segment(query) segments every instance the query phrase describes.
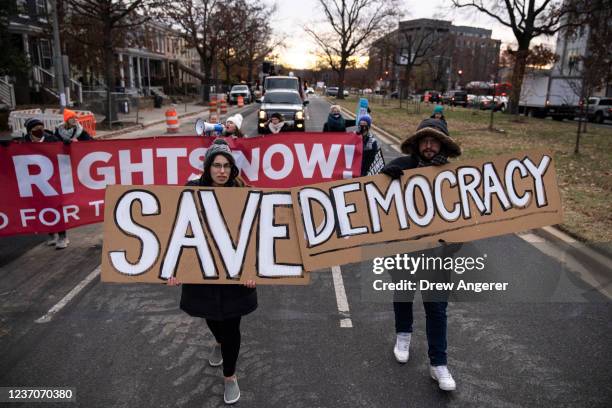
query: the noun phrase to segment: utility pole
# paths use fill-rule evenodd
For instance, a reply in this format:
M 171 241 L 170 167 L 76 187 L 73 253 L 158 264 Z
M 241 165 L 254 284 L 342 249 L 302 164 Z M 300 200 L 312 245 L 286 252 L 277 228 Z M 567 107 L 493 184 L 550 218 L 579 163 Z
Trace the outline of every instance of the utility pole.
M 53 32 L 53 47 L 54 61 L 55 75 L 57 90 L 60 100 L 60 107 L 62 111 L 66 106 L 66 97 L 63 78 L 64 74 L 61 52 L 59 30 L 57 6 L 57 0 L 50 0 Z

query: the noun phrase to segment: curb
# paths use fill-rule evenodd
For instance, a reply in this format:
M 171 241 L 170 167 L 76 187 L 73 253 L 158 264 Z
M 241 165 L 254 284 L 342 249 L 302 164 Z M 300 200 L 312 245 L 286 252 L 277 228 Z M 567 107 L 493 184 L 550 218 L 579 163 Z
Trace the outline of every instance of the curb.
M 115 131 L 110 132 L 100 136 L 95 138 L 98 140 L 109 139 L 123 134 L 153 126 L 165 123 L 165 119 L 161 119 L 163 120 L 159 120 L 131 126 Z M 184 118 L 189 117 L 207 112 L 209 108 L 206 108 L 201 110 L 193 112 L 178 114 L 178 118 Z
M 116 136 L 157 125 L 165 123 L 165 119 L 154 121 L 128 127 L 116 131 L 110 132 L 94 139 L 98 140 L 110 139 Z M 178 114 L 179 119 L 183 118 L 187 118 L 209 112 L 207 107 L 201 110 L 197 111 Z M 221 118 L 242 111 L 250 106 L 250 104 L 245 106 L 242 108 L 229 108 L 227 114 L 218 116 Z
M 603 245 L 597 246 L 598 245 L 588 246 L 585 243 L 554 226 L 547 226 L 539 229 L 532 230 L 533 233 L 549 241 L 561 246 L 566 246 L 571 249 L 573 254 L 577 256 L 582 261 L 588 264 L 596 264 L 612 270 L 612 247 L 608 248 Z M 372 128 L 389 140 L 386 141 L 391 147 L 400 152 L 399 145 L 402 141 L 399 137 L 388 132 L 372 124 Z M 340 106 L 341 110 L 352 118 L 356 118 L 355 114 L 342 106 Z M 397 144 L 389 143 L 391 141 Z
M 553 226 L 548 226 L 536 229 L 532 232 L 541 237 L 558 245 L 567 247 L 578 259 L 588 264 L 597 264 L 598 266 L 606 268 L 612 271 L 612 255 L 608 249 L 596 246 L 592 247 L 576 239 L 557 228 Z

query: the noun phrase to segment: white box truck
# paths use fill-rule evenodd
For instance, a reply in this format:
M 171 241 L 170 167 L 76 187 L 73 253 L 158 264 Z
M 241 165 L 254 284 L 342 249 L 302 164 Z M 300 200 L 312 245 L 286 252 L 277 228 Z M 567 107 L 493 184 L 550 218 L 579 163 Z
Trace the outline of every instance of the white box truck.
M 560 76 L 552 76 L 550 70 L 543 70 L 541 71 L 526 73 L 524 77 L 519 104 L 519 112 L 528 116 L 544 118 L 549 116 L 556 120 L 568 119 L 573 120 L 578 113 L 579 107 L 579 91 L 580 80 L 574 77 Z

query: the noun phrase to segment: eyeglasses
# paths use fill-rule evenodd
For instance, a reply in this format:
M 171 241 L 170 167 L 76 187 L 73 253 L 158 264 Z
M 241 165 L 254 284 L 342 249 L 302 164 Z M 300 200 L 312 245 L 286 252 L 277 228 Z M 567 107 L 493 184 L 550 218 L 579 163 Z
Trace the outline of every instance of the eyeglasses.
M 213 162 L 212 167 L 218 170 L 222 169 L 226 170 L 230 170 L 232 167 L 231 163 L 222 164 L 220 163 L 214 163 Z

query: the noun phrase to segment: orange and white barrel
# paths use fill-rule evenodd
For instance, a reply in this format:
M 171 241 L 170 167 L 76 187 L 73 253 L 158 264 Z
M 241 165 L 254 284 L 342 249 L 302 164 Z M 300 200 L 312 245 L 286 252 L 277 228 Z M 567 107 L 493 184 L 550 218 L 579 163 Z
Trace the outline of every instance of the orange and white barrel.
M 172 107 L 165 111 L 166 122 L 167 128 L 167 133 L 177 133 L 179 130 L 179 124 L 178 115 L 175 108 L 173 107 Z

